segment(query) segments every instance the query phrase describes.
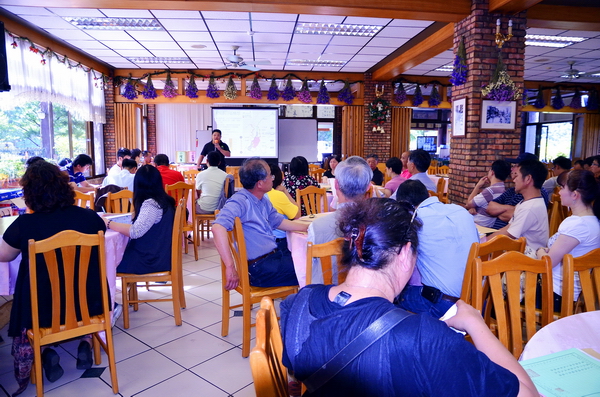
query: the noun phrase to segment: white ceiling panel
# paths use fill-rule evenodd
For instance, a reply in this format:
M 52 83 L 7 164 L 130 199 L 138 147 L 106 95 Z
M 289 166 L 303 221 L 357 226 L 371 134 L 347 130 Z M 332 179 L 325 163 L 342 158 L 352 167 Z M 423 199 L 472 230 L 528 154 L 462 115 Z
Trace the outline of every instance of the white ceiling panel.
M 169 50 L 179 48 L 179 46 L 175 43 L 177 42 L 170 40 L 172 41 L 141 41 L 140 44 L 144 46 L 146 48 L 150 50 Z
M 86 33 L 90 36 L 100 41 L 116 41 L 131 40 L 131 36 L 126 33 L 127 32 L 121 31 L 114 31 L 92 30 L 87 30 Z
M 359 17 L 347 17 L 344 22 L 344 24 L 370 25 L 375 25 L 384 26 L 391 22 L 393 20 L 386 18 L 379 18 Z
M 246 32 L 212 32 L 212 36 L 215 41 L 223 43 L 223 42 L 228 43 L 239 43 L 236 45 L 241 45 L 241 43 L 251 43 L 252 39 Z
M 213 32 L 224 32 L 239 31 L 246 32 L 250 30 L 249 19 L 241 20 L 225 20 L 221 19 L 215 20 L 206 19 L 206 23 L 209 29 Z
M 246 12 L 233 12 L 211 11 L 202 11 L 202 15 L 203 15 L 205 19 L 219 19 L 223 20 L 244 19 L 248 20 L 250 13 Z
M 171 69 L 181 69 L 196 68 L 196 65 L 193 63 L 172 63 L 172 64 L 167 62 L 166 65 Z
M 179 42 L 194 42 L 192 43 L 201 42 L 213 42 L 212 38 L 209 32 L 171 32 L 171 37 Z
M 264 44 L 257 44 L 255 43 L 254 47 L 255 53 L 262 52 L 283 52 L 287 53 L 287 52 L 289 45 L 287 44 L 276 44 L 272 43 Z
M 200 13 L 199 11 L 175 10 L 151 10 L 151 12 L 156 18 L 185 19 L 193 19 L 199 17 Z
M 298 22 L 312 23 L 316 22 L 329 23 L 342 23 L 346 17 L 340 16 L 320 15 L 300 14 L 298 20 Z
M 164 28 L 170 31 L 189 31 L 193 32 L 197 31 L 201 31 L 205 32 L 207 29 L 203 19 L 199 16 L 195 19 L 170 19 L 162 18 L 158 20 Z
M 28 15 L 33 15 L 48 16 L 55 15 L 49 11 L 45 8 L 37 7 L 15 6 L 4 5 L 1 7 L 14 14 L 23 16 Z
M 370 62 L 374 61 L 377 62 L 385 57 L 382 55 L 357 55 L 352 58 L 353 61 L 359 61 Z
M 365 37 L 349 36 L 341 36 L 337 35 L 332 38 L 331 43 L 333 45 L 353 45 L 351 46 L 361 45 L 361 46 L 366 44 L 372 39 L 370 38 Z
M 98 49 L 106 50 L 107 48 L 105 45 L 100 42 L 93 40 L 85 40 L 87 41 L 79 40 L 70 40 L 69 43 L 70 44 L 74 46 L 87 52 Z
M 365 47 L 358 53 L 361 55 L 382 55 L 386 56 L 388 55 L 393 51 L 389 48 L 379 47 Z
M 53 16 L 42 16 L 30 15 L 28 16 L 23 16 L 23 20 L 24 19 L 43 29 L 79 29 L 63 19 L 59 17 Z
M 293 43 L 306 44 L 328 44 L 333 36 L 327 35 L 323 35 L 301 34 L 294 34 L 293 39 Z
M 579 43 L 574 44 L 569 48 L 586 49 L 596 49 L 600 48 L 600 38 L 591 38 Z
M 116 50 L 130 49 L 133 50 L 145 50 L 141 45 L 136 42 L 132 41 L 116 41 L 110 43 L 110 47 Z
M 95 39 L 85 32 L 80 30 L 58 29 L 46 29 L 47 32 L 55 36 L 65 40 L 69 42 L 72 40 L 79 40 L 84 41 L 93 40 Z
M 374 37 L 369 43 L 369 45 L 380 47 L 386 47 L 396 49 L 400 47 L 404 44 L 410 40 L 408 39 L 379 37 Z
M 152 50 L 151 52 L 154 56 L 159 57 L 187 57 L 186 53 L 185 53 L 181 50 L 176 50 L 172 49 L 174 50 Z
M 266 21 L 296 21 L 297 14 L 290 14 L 262 13 L 252 12 L 251 15 L 252 21 Z
M 109 49 L 90 49 L 92 50 L 88 50 L 85 52 L 95 57 L 99 58 L 108 63 L 110 63 L 105 60 L 105 58 L 115 56 L 116 54 L 113 50 Z
M 115 9 L 103 9 L 99 10 L 107 17 L 116 18 L 154 18 L 154 17 L 149 10 L 137 10 Z
M 280 34 L 274 35 L 276 34 L 262 33 L 254 33 L 253 38 L 255 43 L 260 42 L 264 43 L 268 43 L 285 44 L 290 42 L 292 34 Z
M 171 40 L 171 36 L 165 31 L 147 31 L 127 30 L 126 32 L 135 39 L 139 41 L 166 41 Z
M 152 57 L 153 55 L 148 51 L 144 49 L 115 49 L 116 52 L 120 55 L 127 58 L 136 57 Z
M 290 48 L 290 52 L 298 52 L 302 53 L 306 52 L 315 53 L 322 53 L 325 49 L 325 45 L 319 45 L 297 44 L 292 44 Z
M 345 46 L 333 45 L 328 45 L 324 54 L 355 54 L 361 50 L 363 48 L 360 46 Z
M 322 54 L 318 53 L 298 53 L 290 52 L 287 57 L 288 61 L 290 59 L 299 59 L 316 60 L 320 58 Z
M 546 54 L 554 50 L 553 48 L 543 47 L 530 46 L 526 46 L 525 53 L 526 58 L 531 57 L 537 56 L 541 55 Z
M 96 9 L 90 9 L 84 8 L 86 9 L 70 8 L 48 8 L 49 11 L 56 15 L 64 17 L 103 17 L 105 16 L 100 10 Z
M 596 37 L 598 36 L 598 32 L 586 31 L 568 30 L 558 34 L 559 36 L 578 37 Z
M 403 19 L 394 19 L 396 20 L 392 20 L 388 26 L 397 26 L 416 27 L 420 27 L 425 28 L 432 24 L 434 22 L 432 21 L 408 20 L 404 19 Z
M 290 33 L 294 31 L 295 25 L 294 21 L 289 22 L 267 21 L 256 21 L 252 20 L 252 29 L 254 32 L 269 33 Z
M 391 27 L 389 26 L 384 28 L 378 33 L 376 37 L 397 38 L 402 38 L 409 39 L 420 33 L 424 29 L 417 27 Z

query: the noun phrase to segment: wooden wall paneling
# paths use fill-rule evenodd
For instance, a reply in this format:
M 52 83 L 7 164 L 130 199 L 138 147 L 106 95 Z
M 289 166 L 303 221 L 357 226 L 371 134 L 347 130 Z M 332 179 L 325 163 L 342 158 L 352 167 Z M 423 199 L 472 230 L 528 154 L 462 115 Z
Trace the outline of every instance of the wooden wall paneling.
M 400 158 L 402 153 L 408 150 L 409 147 L 412 112 L 412 108 L 393 107 L 391 118 L 392 123 L 391 142 L 391 147 L 390 156 Z
M 141 109 L 141 105 L 133 103 L 117 103 L 115 106 L 115 144 L 117 149 L 121 147 L 132 148 L 136 148 L 136 135 L 138 127 L 138 123 L 136 121 L 136 112 Z
M 582 144 L 582 158 L 598 155 L 600 152 L 600 114 L 585 114 L 584 119 L 583 135 Z
M 342 154 L 345 158 L 354 155 L 364 157 L 364 106 L 344 106 L 342 112 Z

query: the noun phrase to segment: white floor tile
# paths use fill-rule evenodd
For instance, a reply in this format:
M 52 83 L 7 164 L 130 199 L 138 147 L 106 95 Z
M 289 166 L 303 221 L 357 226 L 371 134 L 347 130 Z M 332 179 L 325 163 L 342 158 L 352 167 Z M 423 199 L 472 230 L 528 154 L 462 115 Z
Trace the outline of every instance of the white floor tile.
M 132 306 L 128 307 L 129 313 L 129 320 L 130 330 L 147 324 L 169 316 L 170 315 L 148 304 L 143 303 L 139 305 L 138 311 L 134 311 Z M 123 330 L 123 314 L 117 321 L 116 325 Z M 123 310 L 128 310 L 124 306 Z
M 174 317 L 166 317 L 153 322 L 148 323 L 143 326 L 132 329 L 129 332 L 130 335 L 147 345 L 154 348 L 189 334 L 196 331 L 198 329 L 185 322 L 184 321 L 180 327 L 175 325 Z
M 202 330 L 195 332 L 156 348 L 156 350 L 181 365 L 188 369 L 227 351 L 233 349 L 235 346 Z
M 187 292 L 202 298 L 208 300 L 212 301 L 217 299 L 222 298 L 222 285 L 221 281 L 214 281 L 214 282 L 189 289 Z
M 227 393 L 187 370 L 159 384 L 136 395 L 136 397 L 154 397 L 177 396 L 208 396 L 213 397 L 228 396 L 228 393 Z
M 250 369 L 249 360 L 241 358 L 241 350 L 236 348 L 220 355 L 197 366 L 190 370 L 208 381 L 229 393 L 233 393 L 243 388 L 252 383 L 252 378 Z
M 239 391 L 234 394 L 234 397 L 256 397 L 256 394 L 255 389 L 253 384 L 252 384 L 248 386 Z
M 185 314 L 184 321 L 200 329 L 218 322 L 221 322 L 222 316 L 221 306 L 215 304 L 211 302 L 207 302 L 206 304 L 194 307 L 195 308 L 187 309 L 185 310 Z

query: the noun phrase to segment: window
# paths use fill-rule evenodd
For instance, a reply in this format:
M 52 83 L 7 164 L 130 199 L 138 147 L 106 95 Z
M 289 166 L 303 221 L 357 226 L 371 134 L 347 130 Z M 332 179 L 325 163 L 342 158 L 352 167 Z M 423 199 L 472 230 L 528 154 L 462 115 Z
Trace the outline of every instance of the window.
M 323 153 L 332 153 L 333 145 L 333 122 L 318 122 L 317 130 L 318 130 L 317 140 L 318 150 L 318 160 L 323 162 Z
M 551 113 L 529 112 L 527 117 L 525 151 L 536 154 L 541 162 L 550 162 L 558 156 L 564 156 L 571 159 L 573 132 L 573 124 L 572 120 L 573 116 L 571 113 Z

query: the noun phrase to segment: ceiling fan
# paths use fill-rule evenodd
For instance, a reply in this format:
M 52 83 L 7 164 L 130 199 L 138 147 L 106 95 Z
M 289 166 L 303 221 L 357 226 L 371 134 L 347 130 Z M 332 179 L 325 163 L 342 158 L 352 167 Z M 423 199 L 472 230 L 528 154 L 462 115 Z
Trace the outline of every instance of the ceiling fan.
M 252 65 L 270 64 L 271 62 L 268 60 L 250 61 L 246 62 L 241 56 L 237 54 L 237 50 L 241 47 L 237 46 L 232 46 L 233 54 L 228 55 L 226 58 L 228 62 L 224 66 L 219 69 L 228 68 L 241 68 L 246 69 L 252 71 L 257 71 L 261 68 Z
M 595 79 L 600 78 L 600 71 L 590 72 L 583 72 L 576 69 L 572 66 L 575 64 L 575 61 L 568 61 L 569 68 L 562 73 L 561 78 L 572 80 L 578 79 L 582 77 Z

